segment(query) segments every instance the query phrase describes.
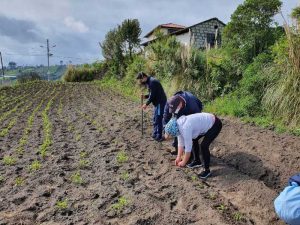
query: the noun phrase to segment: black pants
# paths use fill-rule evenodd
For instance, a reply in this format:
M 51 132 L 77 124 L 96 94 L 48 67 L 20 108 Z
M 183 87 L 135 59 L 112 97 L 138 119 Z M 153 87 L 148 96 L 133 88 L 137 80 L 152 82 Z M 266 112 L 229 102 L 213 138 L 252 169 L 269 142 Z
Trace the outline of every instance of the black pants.
M 210 155 L 209 146 L 218 135 L 220 132 L 222 128 L 222 123 L 220 119 L 216 117 L 215 118 L 215 122 L 211 128 L 203 135 L 198 136 L 196 139 L 193 139 L 193 148 L 192 152 L 194 160 L 197 161 L 201 162 L 199 154 L 200 152 L 199 148 L 199 144 L 198 142 L 201 137 L 204 137 L 201 143 L 201 152 L 204 163 L 204 167 L 205 169 L 209 169 L 210 163 Z

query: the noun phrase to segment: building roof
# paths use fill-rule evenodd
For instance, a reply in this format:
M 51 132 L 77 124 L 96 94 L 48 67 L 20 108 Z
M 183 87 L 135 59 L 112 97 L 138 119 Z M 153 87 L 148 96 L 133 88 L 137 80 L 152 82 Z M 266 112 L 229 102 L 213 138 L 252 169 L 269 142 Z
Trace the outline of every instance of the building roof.
M 206 23 L 212 20 L 216 20 L 223 25 L 226 26 L 226 24 L 217 18 L 216 17 L 209 19 L 193 25 L 180 30 L 173 33 L 171 34 L 174 35 L 184 34 L 183 33 L 189 32 L 189 29 L 202 24 L 205 23 Z
M 155 28 L 145 35 L 145 38 L 149 37 L 156 29 L 161 28 L 167 28 L 176 29 L 180 30 L 186 28 L 185 26 L 172 23 L 166 23 L 168 24 L 163 24 L 159 25 Z

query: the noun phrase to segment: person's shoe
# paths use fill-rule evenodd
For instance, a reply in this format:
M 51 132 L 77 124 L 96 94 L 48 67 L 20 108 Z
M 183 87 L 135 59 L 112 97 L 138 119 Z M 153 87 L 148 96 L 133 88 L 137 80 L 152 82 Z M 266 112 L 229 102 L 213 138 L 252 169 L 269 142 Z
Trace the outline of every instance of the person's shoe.
M 154 138 L 157 142 L 161 142 L 165 140 L 165 138 L 163 137 L 157 137 L 155 138 Z
M 157 135 L 153 133 L 151 136 L 153 139 L 157 139 L 156 138 Z
M 210 170 L 205 170 L 201 172 L 198 176 L 200 179 L 204 179 L 208 178 L 211 174 Z
M 197 161 L 193 161 L 186 166 L 189 168 L 197 168 L 202 166 L 201 162 Z

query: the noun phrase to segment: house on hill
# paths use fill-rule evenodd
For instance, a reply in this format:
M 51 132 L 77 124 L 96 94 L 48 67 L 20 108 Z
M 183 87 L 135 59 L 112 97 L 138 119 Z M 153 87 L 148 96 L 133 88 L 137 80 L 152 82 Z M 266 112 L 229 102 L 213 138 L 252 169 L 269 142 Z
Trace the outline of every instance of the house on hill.
M 194 25 L 187 27 L 180 25 L 171 23 L 165 24 L 160 25 L 155 28 L 145 35 L 146 41 L 141 45 L 145 47 L 152 42 L 156 40 L 154 33 L 157 29 L 158 30 L 165 35 L 174 35 L 181 44 L 185 46 L 194 46 L 201 49 L 208 48 L 212 48 L 217 47 L 221 45 L 221 35 L 224 28 L 227 25 L 221 21 L 217 18 L 211 18 L 211 19 L 203 21 Z

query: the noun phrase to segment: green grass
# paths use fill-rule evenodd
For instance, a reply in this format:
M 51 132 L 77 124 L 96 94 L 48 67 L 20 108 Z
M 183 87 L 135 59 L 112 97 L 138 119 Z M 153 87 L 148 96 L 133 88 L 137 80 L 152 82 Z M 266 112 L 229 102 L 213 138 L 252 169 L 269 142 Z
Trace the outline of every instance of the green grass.
M 25 181 L 24 178 L 20 177 L 17 177 L 15 180 L 15 185 L 18 186 L 22 186 L 23 185 Z
M 72 173 L 71 180 L 72 182 L 78 185 L 79 185 L 83 184 L 83 180 L 79 171 L 75 172 L 73 175 Z
M 29 167 L 29 171 L 32 172 L 39 170 L 41 168 L 41 164 L 38 160 L 34 160 L 36 161 L 33 161 L 31 165 Z
M 122 172 L 120 178 L 125 181 L 129 180 L 130 176 L 128 172 L 127 171 L 123 171 L 125 172 Z
M 242 214 L 239 212 L 235 212 L 233 216 L 235 221 L 240 221 L 244 219 Z

